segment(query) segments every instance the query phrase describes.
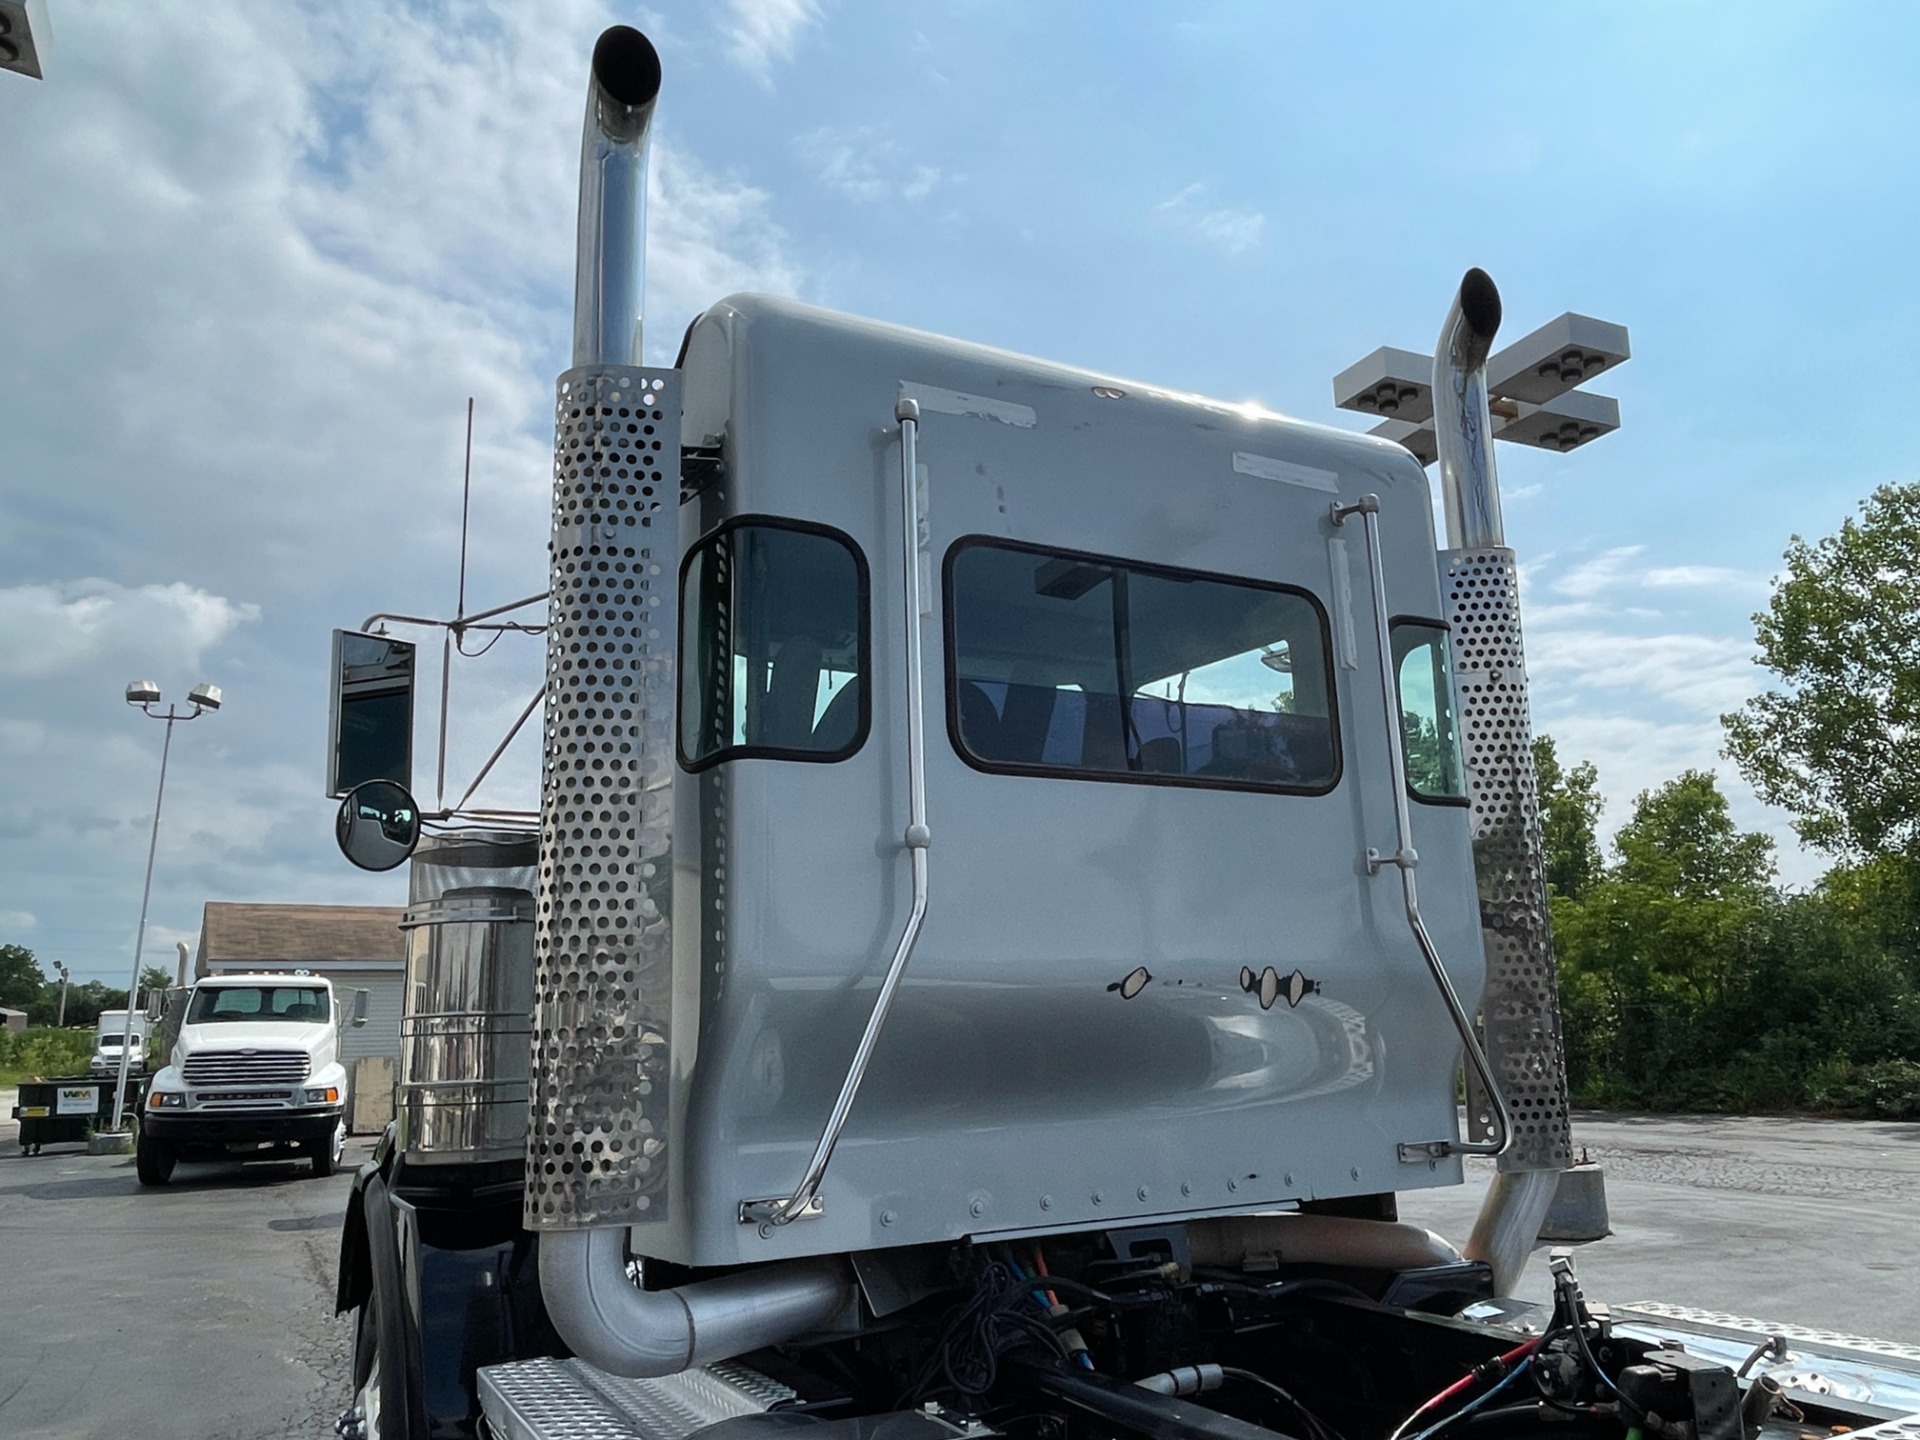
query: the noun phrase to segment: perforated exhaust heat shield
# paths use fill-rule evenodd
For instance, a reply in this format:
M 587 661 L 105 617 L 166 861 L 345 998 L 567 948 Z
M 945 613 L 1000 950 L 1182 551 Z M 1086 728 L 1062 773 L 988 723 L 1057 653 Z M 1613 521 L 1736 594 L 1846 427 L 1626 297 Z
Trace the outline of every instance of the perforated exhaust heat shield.
M 525 1220 L 529 1229 L 575 1229 L 663 1220 L 674 1147 L 669 1131 L 672 970 L 672 825 L 681 376 L 675 371 L 595 363 L 562 374 L 558 389 L 535 978 Z
M 1441 552 L 1438 558 L 1452 640 L 1487 965 L 1481 1009 L 1484 1051 L 1510 1111 L 1514 1140 L 1498 1162 L 1501 1171 L 1561 1170 L 1571 1163 L 1566 1076 L 1546 883 L 1515 563 L 1511 549 L 1492 546 Z M 1469 1066 L 1467 1077 L 1469 1137 L 1482 1141 L 1493 1136 L 1491 1109 Z

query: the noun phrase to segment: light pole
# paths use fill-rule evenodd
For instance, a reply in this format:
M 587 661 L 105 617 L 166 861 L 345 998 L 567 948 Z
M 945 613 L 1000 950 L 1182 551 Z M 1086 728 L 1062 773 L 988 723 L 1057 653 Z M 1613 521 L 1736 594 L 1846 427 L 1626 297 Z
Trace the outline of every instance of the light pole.
M 150 681 L 135 681 L 124 692 L 127 703 L 140 709 L 147 717 L 164 720 L 166 725 L 161 763 L 132 972 L 127 996 L 121 1054 L 110 1129 L 116 1132 L 123 1130 L 125 1089 L 130 1065 L 130 1052 L 150 895 L 172 730 L 175 720 L 191 720 L 221 707 L 220 687 L 204 683 L 189 692 L 190 712 L 179 712 L 170 704 L 163 714 L 155 708 L 161 700 L 159 687 Z
M 66 963 L 56 961 L 54 964 L 60 980 L 60 994 L 55 1028 L 64 1028 L 64 1016 L 70 979 L 70 972 Z

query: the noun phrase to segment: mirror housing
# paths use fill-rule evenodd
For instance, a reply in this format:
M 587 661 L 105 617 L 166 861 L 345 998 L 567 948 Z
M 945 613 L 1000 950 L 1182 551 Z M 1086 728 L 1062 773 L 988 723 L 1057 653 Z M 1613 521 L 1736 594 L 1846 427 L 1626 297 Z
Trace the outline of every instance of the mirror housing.
M 410 858 L 421 836 L 421 821 L 417 805 L 406 788 L 390 780 L 376 778 L 353 787 L 342 800 L 336 819 L 336 841 L 346 859 L 361 869 L 381 873 L 395 868 Z
M 149 989 L 145 995 L 145 1017 L 149 1023 L 157 1023 L 165 1017 L 168 992 L 164 989 Z
M 407 788 L 411 782 L 416 646 L 391 636 L 335 629 L 333 633 L 329 680 L 329 733 L 326 774 L 328 797 L 340 797 L 369 780 L 386 780 Z
M 351 1022 L 353 1028 L 360 1028 L 365 1026 L 368 1020 L 368 1016 L 370 992 L 363 987 L 355 991 L 355 1002 Z

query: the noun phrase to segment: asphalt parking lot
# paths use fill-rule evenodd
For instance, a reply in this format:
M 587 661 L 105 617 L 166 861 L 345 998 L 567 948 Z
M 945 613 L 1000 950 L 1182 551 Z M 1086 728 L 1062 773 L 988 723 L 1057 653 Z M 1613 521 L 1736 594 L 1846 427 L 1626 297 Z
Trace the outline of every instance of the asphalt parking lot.
M 346 1397 L 348 1325 L 332 1316 L 338 1230 L 351 1175 L 372 1141 L 352 1140 L 340 1174 L 323 1181 L 308 1178 L 305 1165 L 181 1165 L 165 1191 L 140 1192 L 130 1157 L 91 1157 L 75 1146 L 24 1158 L 16 1145 L 10 1092 L 0 1092 L 0 1434 L 15 1440 L 78 1440 L 82 1437 L 204 1437 L 209 1440 L 328 1436 Z M 1606 1166 L 1614 1236 L 1578 1249 L 1578 1269 L 1590 1298 L 1618 1303 L 1658 1300 L 1920 1344 L 1920 1125 L 1756 1119 L 1590 1116 L 1577 1118 L 1574 1138 Z M 1474 1161 L 1466 1187 L 1402 1195 L 1402 1216 L 1460 1241 L 1467 1235 L 1491 1166 Z M 1545 1265 L 1536 1258 L 1521 1289 L 1526 1298 L 1546 1298 Z
M 353 1170 L 371 1150 L 371 1139 L 351 1140 L 340 1172 L 324 1181 L 311 1178 L 307 1163 L 180 1165 L 165 1190 L 141 1191 L 130 1156 L 88 1156 L 80 1146 L 50 1146 L 36 1158 L 20 1154 L 11 1091 L 0 1091 L 0 1434 L 15 1440 L 78 1440 L 109 1436 L 156 1440 L 265 1440 L 270 1437 L 327 1437 L 347 1399 L 349 1325 L 332 1314 L 339 1228 Z
M 1617 1304 L 1658 1301 L 1920 1345 L 1920 1138 L 1920 1124 L 1739 1117 L 1576 1115 L 1573 1140 L 1604 1166 L 1612 1236 L 1576 1249 L 1576 1268 L 1589 1299 Z M 1492 1165 L 1470 1160 L 1467 1186 L 1402 1195 L 1401 1215 L 1461 1243 L 1469 1232 Z M 1518 1293 L 1543 1304 L 1551 1297 L 1545 1266 L 1538 1251 Z

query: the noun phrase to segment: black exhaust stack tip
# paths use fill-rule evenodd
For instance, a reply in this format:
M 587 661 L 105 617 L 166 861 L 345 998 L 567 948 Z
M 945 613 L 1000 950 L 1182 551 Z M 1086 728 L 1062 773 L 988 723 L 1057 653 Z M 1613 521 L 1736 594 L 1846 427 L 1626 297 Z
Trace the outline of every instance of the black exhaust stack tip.
M 1474 332 L 1488 340 L 1497 332 L 1502 318 L 1502 306 L 1500 296 L 1494 281 L 1485 271 L 1476 267 L 1468 270 L 1462 280 L 1459 292 L 1459 302 L 1463 317 Z
M 655 100 L 660 89 L 662 76 L 660 59 L 653 45 L 643 33 L 629 26 L 609 27 L 597 40 L 592 59 L 592 70 L 595 81 L 613 100 L 629 108 L 643 107 Z

